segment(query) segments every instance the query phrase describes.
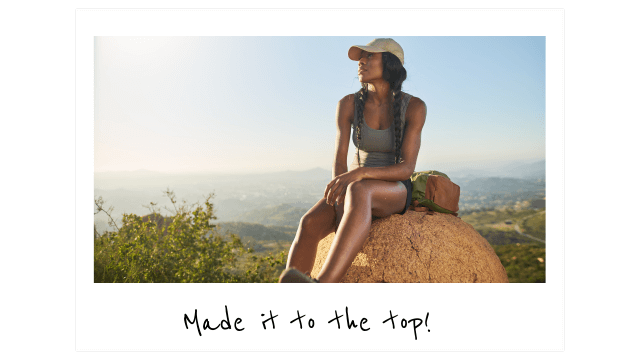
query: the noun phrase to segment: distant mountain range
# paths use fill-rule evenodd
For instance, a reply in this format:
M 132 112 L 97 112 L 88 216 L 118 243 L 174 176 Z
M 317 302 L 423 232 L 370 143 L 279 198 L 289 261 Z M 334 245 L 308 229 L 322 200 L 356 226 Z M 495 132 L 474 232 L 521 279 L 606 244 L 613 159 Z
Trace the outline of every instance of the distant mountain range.
M 149 209 L 144 207 L 151 202 L 157 203 L 159 208 L 173 207 L 162 192 L 168 188 L 174 191 L 179 200 L 183 199 L 191 203 L 202 200 L 204 195 L 215 192 L 214 204 L 218 221 L 258 223 L 267 226 L 291 226 L 297 228 L 299 220 L 303 214 L 322 198 L 326 185 L 331 179 L 331 170 L 316 167 L 305 171 L 288 171 L 248 174 L 190 173 L 173 174 L 145 170 L 112 172 L 98 172 L 94 174 L 94 197 L 102 196 L 108 206 L 114 206 L 114 216 L 119 219 L 123 213 L 134 213 L 142 216 L 149 213 Z M 479 166 L 463 166 L 456 164 L 425 166 L 418 164 L 416 171 L 437 170 L 447 173 L 455 183 L 461 187 L 461 209 L 497 207 L 527 199 L 543 199 L 545 195 L 545 160 L 531 161 L 522 160 Z M 94 218 L 98 227 L 106 227 L 106 215 L 100 213 Z
M 285 171 L 266 173 L 227 174 L 223 173 L 168 173 L 145 170 L 105 172 L 94 172 L 94 187 L 105 190 L 110 189 L 134 189 L 165 188 L 175 188 L 181 186 L 197 186 L 214 183 L 223 185 L 230 184 L 249 184 L 257 181 L 261 184 L 280 184 L 305 182 L 314 185 L 321 183 L 327 184 L 331 179 L 332 172 L 318 167 L 303 171 Z
M 479 178 L 494 177 L 505 178 L 528 179 L 535 180 L 542 179 L 546 179 L 546 160 L 531 161 L 521 160 L 474 167 L 461 167 L 454 165 L 443 165 L 438 169 L 432 169 L 444 172 L 452 178 Z
M 297 171 L 290 170 L 262 173 L 221 173 L 217 172 L 179 173 L 164 172 L 142 169 L 131 171 L 118 171 L 94 172 L 95 178 L 100 180 L 113 179 L 124 179 L 155 178 L 160 177 L 167 178 L 178 178 L 187 177 L 198 180 L 203 179 L 218 179 L 243 177 L 256 175 L 266 179 L 276 179 L 280 180 L 284 177 L 290 177 L 298 179 L 315 179 L 327 175 L 331 176 L 331 171 L 319 167 L 307 170 Z
M 135 180 L 162 180 L 165 184 L 169 178 L 177 182 L 188 178 L 190 183 L 198 183 L 203 181 L 245 179 L 254 177 L 258 178 L 263 182 L 281 182 L 285 179 L 292 182 L 305 181 L 319 182 L 330 181 L 332 171 L 318 167 L 302 171 L 284 171 L 265 173 L 231 174 L 217 173 L 166 173 L 146 170 L 106 172 L 98 172 L 94 174 L 97 188 L 98 183 L 120 181 L 124 182 L 129 181 L 138 182 Z M 499 162 L 475 166 L 453 164 L 425 165 L 418 164 L 415 171 L 438 170 L 446 173 L 450 176 L 467 178 L 472 177 L 495 177 L 529 179 L 544 179 L 546 175 L 546 160 L 533 161 L 529 160 L 517 160 L 519 161 Z
M 469 192 L 496 193 L 502 193 L 507 194 L 525 192 L 535 192 L 539 190 L 544 190 L 546 182 L 529 179 L 506 178 L 498 177 L 485 177 L 483 178 L 465 178 L 453 179 L 453 181 L 461 187 L 461 190 Z

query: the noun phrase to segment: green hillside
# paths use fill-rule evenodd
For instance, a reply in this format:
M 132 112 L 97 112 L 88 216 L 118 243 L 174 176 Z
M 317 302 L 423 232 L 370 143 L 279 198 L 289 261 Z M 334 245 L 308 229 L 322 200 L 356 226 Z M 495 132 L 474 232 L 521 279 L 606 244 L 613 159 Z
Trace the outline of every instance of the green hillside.
M 226 222 L 217 224 L 221 233 L 229 233 L 238 235 L 247 247 L 252 247 L 257 254 L 266 254 L 270 252 L 275 253 L 282 251 L 288 252 L 289 248 L 297 230 L 297 228 L 290 226 L 266 226 L 261 224 L 242 222 Z
M 467 223 L 475 227 L 479 225 L 487 225 L 500 223 L 509 220 L 513 221 L 522 219 L 537 212 L 537 210 L 531 209 L 517 211 L 511 209 L 507 209 L 503 211 L 499 210 L 485 211 L 476 211 L 469 213 L 460 212 L 460 218 Z
M 546 220 L 546 215 L 545 211 L 542 211 L 529 218 L 524 220 L 521 226 L 523 232 L 544 240 L 546 240 L 545 236 Z
M 495 251 L 506 271 L 510 283 L 544 283 L 546 276 L 545 268 L 546 256 L 546 250 L 543 244 L 535 244 L 519 244 L 499 245 L 493 246 Z
M 250 222 L 265 225 L 297 227 L 301 218 L 308 210 L 290 205 L 291 204 L 281 204 L 276 206 L 258 209 L 249 211 L 236 216 L 232 220 L 239 222 Z
M 497 210 L 477 212 L 461 215 L 461 219 L 470 224 L 490 243 L 505 269 L 511 283 L 520 283 L 545 282 L 546 276 L 546 252 L 545 243 L 533 240 L 516 232 L 514 225 L 518 224 L 522 232 L 540 239 L 545 240 L 545 209 L 538 210 L 530 209 L 517 211 L 510 209 L 502 211 Z
M 218 224 L 220 232 L 228 232 L 236 234 L 242 238 L 249 237 L 260 240 L 279 240 L 292 239 L 295 235 L 297 228 L 290 226 L 267 226 L 255 223 L 239 222 L 224 222 Z

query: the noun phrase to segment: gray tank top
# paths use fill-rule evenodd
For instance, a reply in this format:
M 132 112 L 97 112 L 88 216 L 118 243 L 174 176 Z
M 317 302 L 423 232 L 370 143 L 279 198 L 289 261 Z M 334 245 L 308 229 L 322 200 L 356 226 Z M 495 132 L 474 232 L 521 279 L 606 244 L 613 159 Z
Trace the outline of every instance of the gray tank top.
M 364 119 L 361 129 L 360 156 L 360 164 L 364 167 L 381 167 L 395 164 L 395 122 L 393 122 L 389 128 L 382 130 L 376 130 L 369 127 Z M 406 109 L 412 96 L 406 93 L 402 92 L 401 109 L 401 124 L 402 128 L 400 141 L 402 142 L 406 125 L 405 118 Z M 357 150 L 357 136 L 355 128 L 357 118 L 359 113 L 357 107 L 355 107 L 354 114 L 354 118 L 351 124 L 353 129 L 352 134 L 352 141 Z M 359 167 L 357 152 L 348 170 L 352 170 Z

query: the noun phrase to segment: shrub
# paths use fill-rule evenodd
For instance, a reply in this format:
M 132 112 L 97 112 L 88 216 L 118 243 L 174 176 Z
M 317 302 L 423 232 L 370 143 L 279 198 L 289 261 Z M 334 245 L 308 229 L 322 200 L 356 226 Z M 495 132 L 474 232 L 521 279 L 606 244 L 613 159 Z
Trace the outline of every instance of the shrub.
M 95 230 L 94 239 L 94 282 L 160 282 L 164 283 L 183 282 L 275 282 L 280 269 L 284 267 L 285 253 L 260 257 L 252 255 L 253 249 L 244 247 L 239 237 L 233 234 L 221 235 L 212 221 L 216 220 L 212 202 L 213 194 L 208 194 L 203 203 L 187 204 L 185 200 L 179 206 L 173 192 L 166 189 L 165 194 L 171 201 L 174 209 L 167 209 L 174 214 L 169 217 L 163 217 L 152 202 L 149 207 L 151 214 L 143 217 L 133 214 L 123 214 L 120 228 L 111 216 L 112 208 L 105 209 L 102 197 L 95 199 L 96 213 L 106 212 L 110 225 L 117 231 L 106 231 L 100 234 Z

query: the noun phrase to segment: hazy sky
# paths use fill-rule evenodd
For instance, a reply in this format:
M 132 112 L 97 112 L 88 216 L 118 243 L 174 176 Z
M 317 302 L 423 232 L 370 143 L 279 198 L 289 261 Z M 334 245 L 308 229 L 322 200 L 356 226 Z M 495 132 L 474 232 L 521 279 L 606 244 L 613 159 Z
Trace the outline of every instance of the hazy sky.
M 301 170 L 319 167 L 331 170 L 336 135 L 335 114 L 337 102 L 344 96 L 358 91 L 357 63 L 346 56 L 350 45 L 363 45 L 380 36 L 364 37 L 95 37 L 95 172 L 142 169 L 173 172 L 229 172 Z M 404 49 L 408 76 L 402 90 L 420 98 L 427 104 L 427 114 L 416 171 L 441 167 L 445 164 L 479 165 L 487 162 L 525 159 L 538 160 L 545 158 L 545 37 L 393 37 Z M 351 143 L 348 162 L 352 160 L 354 148 Z

